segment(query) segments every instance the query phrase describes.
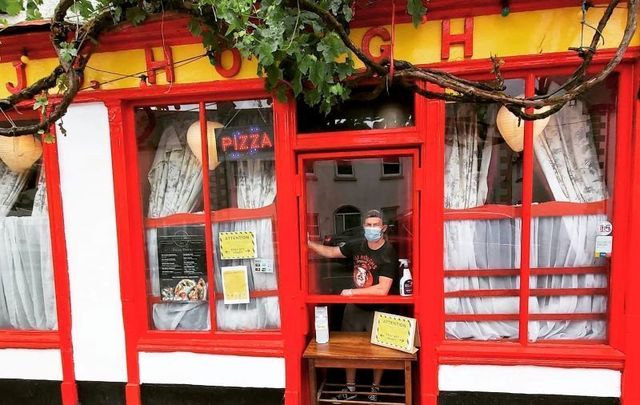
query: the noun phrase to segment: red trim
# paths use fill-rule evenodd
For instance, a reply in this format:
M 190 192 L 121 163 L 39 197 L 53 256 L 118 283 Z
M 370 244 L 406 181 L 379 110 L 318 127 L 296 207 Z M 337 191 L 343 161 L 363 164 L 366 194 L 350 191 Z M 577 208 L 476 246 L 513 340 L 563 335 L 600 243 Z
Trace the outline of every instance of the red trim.
M 607 313 L 546 313 L 542 314 L 529 314 L 529 321 L 554 320 L 564 321 L 591 320 L 605 320 L 609 317 Z M 445 314 L 445 322 L 477 322 L 500 321 L 518 321 L 520 318 L 519 314 Z
M 602 295 L 606 295 L 610 292 L 608 288 L 559 288 L 555 289 L 547 288 L 542 289 L 529 289 L 529 295 L 527 297 L 527 301 L 530 296 L 581 296 Z M 445 298 L 466 297 L 516 297 L 521 295 L 522 288 L 520 289 L 495 289 L 489 290 L 485 289 L 452 291 L 444 293 Z M 521 309 L 519 314 L 526 315 L 526 313 Z M 527 317 L 522 316 L 526 321 Z
M 573 344 L 539 342 L 523 348 L 518 342 L 480 342 L 476 343 L 464 341 L 447 341 L 439 345 L 436 349 L 440 364 L 459 365 L 479 364 L 486 365 L 532 365 L 571 368 L 604 368 L 618 370 L 624 369 L 625 357 L 623 353 L 605 345 L 591 344 L 583 342 L 582 344 L 573 342 Z
M 624 404 L 633 404 L 640 403 L 640 351 L 640 345 L 634 344 L 640 334 L 640 293 L 640 272 L 636 271 L 640 266 L 640 256 L 637 251 L 640 241 L 640 204 L 636 203 L 640 200 L 640 146 L 640 102 L 636 96 L 640 90 L 640 61 L 637 61 L 628 73 L 632 79 L 632 84 L 627 90 L 624 98 L 633 108 L 631 122 L 623 128 L 626 132 L 622 132 L 618 128 L 618 134 L 631 133 L 630 152 L 632 156 L 629 173 L 629 183 L 636 186 L 631 188 L 627 201 L 630 207 L 629 217 L 622 219 L 628 223 L 628 230 L 635 230 L 635 232 L 629 232 L 626 244 L 615 247 L 622 248 L 620 255 L 620 265 L 632 271 L 627 271 L 623 274 L 616 273 L 617 278 L 613 280 L 612 287 L 616 289 L 621 282 L 625 285 L 624 300 L 624 311 L 623 316 L 619 317 L 619 307 L 612 308 L 612 318 L 615 320 L 619 319 L 621 333 L 616 332 L 612 338 L 616 341 L 621 337 L 622 341 L 620 346 L 624 348 L 626 355 L 625 369 L 622 378 L 622 400 Z
M 520 269 L 473 269 L 469 270 L 444 270 L 444 276 L 448 278 L 463 277 L 507 277 L 520 276 Z M 558 275 L 581 274 L 608 274 L 608 266 L 602 266 L 600 267 L 566 267 L 544 268 L 531 268 L 531 275 L 535 276 L 540 275 Z
M 537 203 L 531 206 L 531 217 L 549 217 L 579 215 L 589 215 L 602 214 L 606 213 L 607 200 L 587 203 L 579 203 L 555 201 L 541 203 Z M 445 221 L 454 220 L 496 220 L 520 217 L 522 210 L 522 206 L 494 205 L 490 204 L 488 205 L 466 209 L 445 209 Z
M 499 1 L 491 0 L 473 0 L 462 3 L 458 0 L 433 0 L 424 2 L 429 10 L 426 18 L 430 21 L 448 18 L 461 18 L 471 16 L 491 15 L 500 14 L 502 10 Z M 373 7 L 366 1 L 355 1 L 355 7 L 354 18 L 350 25 L 353 28 L 358 28 L 389 24 L 392 6 L 389 2 L 380 2 Z M 578 5 L 575 1 L 569 0 L 537 1 L 531 0 L 510 1 L 510 9 L 511 13 L 538 10 L 553 9 L 567 7 L 577 7 Z M 396 0 L 396 9 L 395 14 L 396 24 L 411 23 L 411 16 L 406 13 L 407 0 Z M 606 0 L 595 0 L 593 4 L 605 4 Z
M 276 339 L 268 340 L 258 340 L 227 338 L 221 338 L 214 341 L 208 338 L 201 337 L 186 339 L 175 337 L 173 333 L 171 337 L 146 337 L 140 339 L 136 349 L 142 352 L 172 352 L 181 351 L 197 353 L 225 355 L 246 356 L 273 357 L 283 357 L 284 353 L 284 346 L 281 340 Z
M 58 349 L 60 346 L 60 335 L 58 331 L 31 331 L 9 330 L 0 330 L 0 348 L 14 348 L 37 349 Z
M 323 304 L 340 303 L 357 303 L 361 304 L 366 303 L 401 304 L 413 304 L 415 301 L 413 297 L 403 297 L 395 295 L 381 296 L 367 296 L 347 297 L 339 295 L 307 295 L 306 300 L 307 303 L 316 304 L 325 303 Z
M 63 212 L 57 144 L 51 144 L 43 143 L 43 150 L 47 191 L 47 200 L 50 223 L 51 241 L 56 300 L 59 340 L 63 378 L 61 386 L 63 404 L 77 404 L 78 394 L 76 386 L 73 353 L 71 308 L 69 279 Z M 54 135 L 56 128 L 52 126 L 51 130 Z

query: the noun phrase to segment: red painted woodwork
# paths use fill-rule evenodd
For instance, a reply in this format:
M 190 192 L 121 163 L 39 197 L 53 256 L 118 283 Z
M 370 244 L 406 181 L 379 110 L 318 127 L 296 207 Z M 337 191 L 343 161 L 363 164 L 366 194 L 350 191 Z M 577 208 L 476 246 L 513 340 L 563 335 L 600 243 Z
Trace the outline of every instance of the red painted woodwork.
M 520 272 L 519 269 L 475 269 L 471 270 L 444 270 L 444 277 L 506 277 L 519 276 Z M 601 267 L 565 267 L 543 268 L 531 268 L 530 271 L 531 275 L 547 275 L 570 274 L 608 274 L 608 267 L 603 266 Z
M 382 44 L 375 56 L 371 51 L 371 47 L 370 45 L 373 38 L 379 38 L 383 41 L 391 41 L 392 37 L 391 33 L 384 27 L 375 27 L 366 31 L 362 39 L 361 48 L 365 55 L 378 63 L 384 60 L 388 60 L 391 58 L 392 50 L 392 44 Z
M 445 314 L 445 322 L 475 322 L 498 321 L 516 321 L 520 318 L 519 314 Z M 607 313 L 553 313 L 546 313 L 544 314 L 530 314 L 528 318 L 532 321 L 547 320 L 605 320 L 609 317 Z
M 162 47 L 164 59 L 155 61 L 152 48 L 148 47 L 144 47 L 147 73 L 146 74 L 148 83 L 154 85 L 157 81 L 157 70 L 164 70 L 167 82 L 171 83 L 175 82 L 172 49 L 166 45 Z
M 579 203 L 556 201 L 546 202 L 538 204 L 534 204 L 531 208 L 531 214 L 532 218 L 539 217 L 550 217 L 574 215 L 587 215 L 602 214 L 607 212 L 607 200 L 588 203 Z M 497 205 L 488 205 L 466 209 L 446 209 L 444 215 L 445 221 L 454 220 L 496 220 L 508 218 L 517 218 L 521 216 L 522 210 L 522 206 Z
M 533 296 L 570 296 L 603 295 L 607 295 L 609 291 L 607 288 L 566 288 L 546 289 L 529 289 L 529 293 L 526 297 Z M 444 293 L 445 298 L 462 297 L 516 297 L 521 295 L 522 287 L 519 289 L 484 289 L 464 290 L 452 291 Z M 526 315 L 521 306 L 520 312 L 525 322 L 528 322 L 528 317 L 523 315 Z
M 473 18 L 468 17 L 464 19 L 464 32 L 457 34 L 451 34 L 450 19 L 446 19 L 442 20 L 442 34 L 441 59 L 444 61 L 448 60 L 450 56 L 450 49 L 451 45 L 457 45 L 462 44 L 464 47 L 464 57 L 469 58 L 473 56 Z

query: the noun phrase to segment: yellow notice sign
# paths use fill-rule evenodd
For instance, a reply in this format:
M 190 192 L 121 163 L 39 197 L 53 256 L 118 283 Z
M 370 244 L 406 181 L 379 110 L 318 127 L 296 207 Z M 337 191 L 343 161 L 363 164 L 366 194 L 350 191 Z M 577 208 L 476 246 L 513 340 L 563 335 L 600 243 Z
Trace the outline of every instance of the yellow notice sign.
M 236 231 L 232 232 L 219 232 L 219 245 L 221 257 L 222 260 L 239 259 L 251 259 L 256 258 L 256 246 L 254 233 L 250 231 Z
M 248 273 L 247 266 L 230 266 L 226 267 L 221 267 L 223 292 L 224 298 L 224 304 L 245 304 L 250 302 L 248 279 Z
M 375 311 L 374 320 L 371 337 L 371 343 L 409 353 L 416 353 L 420 345 L 419 332 L 418 334 L 416 319 Z

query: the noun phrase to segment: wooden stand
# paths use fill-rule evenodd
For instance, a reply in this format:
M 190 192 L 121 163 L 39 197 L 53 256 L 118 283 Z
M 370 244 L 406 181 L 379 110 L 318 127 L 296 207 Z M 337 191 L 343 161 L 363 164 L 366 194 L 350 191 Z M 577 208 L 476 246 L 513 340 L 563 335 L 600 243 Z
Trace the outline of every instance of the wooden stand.
M 399 386 L 381 386 L 381 390 L 378 394 L 378 401 L 374 404 L 383 405 L 412 404 L 412 362 L 417 359 L 416 354 L 411 354 L 370 344 L 370 335 L 367 333 L 331 332 L 328 344 L 317 344 L 314 339 L 308 344 L 303 356 L 309 361 L 309 385 L 312 405 L 325 403 L 350 404 L 370 404 L 366 399 L 370 393 L 365 386 L 356 386 L 356 393 L 359 397 L 354 400 L 344 401 L 330 399 L 338 394 L 342 386 L 337 384 L 327 384 L 325 380 L 321 384 L 320 389 L 317 388 L 317 368 L 337 368 L 382 369 L 404 370 L 404 390 Z

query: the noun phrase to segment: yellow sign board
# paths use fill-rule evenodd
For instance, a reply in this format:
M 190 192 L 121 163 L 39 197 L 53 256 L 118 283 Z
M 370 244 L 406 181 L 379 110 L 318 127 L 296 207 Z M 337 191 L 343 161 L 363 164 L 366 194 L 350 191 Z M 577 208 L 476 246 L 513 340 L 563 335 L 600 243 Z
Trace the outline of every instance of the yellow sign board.
M 245 304 L 250 302 L 250 298 L 248 280 L 248 273 L 247 266 L 229 266 L 221 268 L 224 300 L 224 304 Z
M 250 231 L 235 231 L 231 232 L 219 232 L 219 245 L 221 257 L 222 260 L 239 259 L 254 259 L 257 255 L 256 251 L 255 234 Z
M 416 353 L 420 344 L 419 334 L 417 327 L 416 319 L 382 312 L 375 311 L 373 326 L 371 336 L 371 343 L 377 345 L 394 349 L 409 353 Z

